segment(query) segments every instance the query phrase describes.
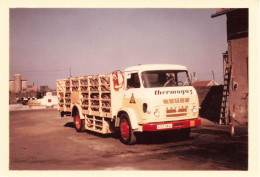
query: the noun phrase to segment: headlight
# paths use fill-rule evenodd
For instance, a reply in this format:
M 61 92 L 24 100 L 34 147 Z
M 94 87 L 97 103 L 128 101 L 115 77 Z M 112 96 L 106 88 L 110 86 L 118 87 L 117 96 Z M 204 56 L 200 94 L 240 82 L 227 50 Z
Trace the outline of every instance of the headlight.
M 195 113 L 199 112 L 198 111 L 198 107 L 197 106 L 193 106 L 192 108 L 192 112 Z
M 157 117 L 161 116 L 159 115 L 161 114 L 159 109 L 157 107 L 154 112 L 154 115 Z
M 150 114 L 151 112 L 148 108 L 148 107 L 147 103 L 144 103 L 143 106 L 143 112 L 146 113 Z

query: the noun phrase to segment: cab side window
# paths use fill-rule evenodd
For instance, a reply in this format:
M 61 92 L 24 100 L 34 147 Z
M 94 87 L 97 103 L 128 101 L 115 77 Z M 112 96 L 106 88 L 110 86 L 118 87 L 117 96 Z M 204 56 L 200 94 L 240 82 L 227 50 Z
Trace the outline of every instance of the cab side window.
M 140 82 L 139 78 L 138 73 L 132 73 L 130 78 L 128 79 L 127 80 L 127 88 L 140 88 Z

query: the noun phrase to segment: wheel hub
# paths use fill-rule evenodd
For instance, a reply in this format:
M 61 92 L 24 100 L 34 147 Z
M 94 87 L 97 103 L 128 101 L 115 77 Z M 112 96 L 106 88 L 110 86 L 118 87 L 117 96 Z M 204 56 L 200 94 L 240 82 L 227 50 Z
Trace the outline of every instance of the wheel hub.
M 121 123 L 121 128 L 120 126 L 122 138 L 125 140 L 127 140 L 129 137 L 129 124 L 128 123 L 124 118 Z
M 77 129 L 80 129 L 81 125 L 81 121 L 79 116 L 78 113 L 75 117 L 75 125 Z

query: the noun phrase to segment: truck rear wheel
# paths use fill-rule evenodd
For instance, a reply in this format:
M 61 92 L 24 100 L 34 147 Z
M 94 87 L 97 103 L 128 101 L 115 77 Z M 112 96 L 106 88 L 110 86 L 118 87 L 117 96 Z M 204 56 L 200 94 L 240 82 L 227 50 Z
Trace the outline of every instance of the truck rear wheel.
M 77 112 L 74 117 L 74 122 L 75 128 L 77 132 L 81 132 L 85 131 L 85 119 L 80 119 L 79 112 Z
M 135 144 L 136 140 L 136 136 L 134 134 L 129 120 L 128 115 L 124 113 L 120 117 L 120 139 L 122 143 L 129 145 Z

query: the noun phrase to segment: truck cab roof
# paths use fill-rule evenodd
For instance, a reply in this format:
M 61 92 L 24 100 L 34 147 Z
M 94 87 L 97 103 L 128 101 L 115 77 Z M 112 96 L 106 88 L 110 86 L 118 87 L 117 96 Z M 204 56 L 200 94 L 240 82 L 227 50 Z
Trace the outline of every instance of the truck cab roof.
M 159 70 L 187 70 L 187 67 L 181 65 L 167 64 L 144 64 L 146 65 L 141 65 L 129 67 L 124 70 L 124 72 L 138 71 L 142 72 L 142 71 Z

